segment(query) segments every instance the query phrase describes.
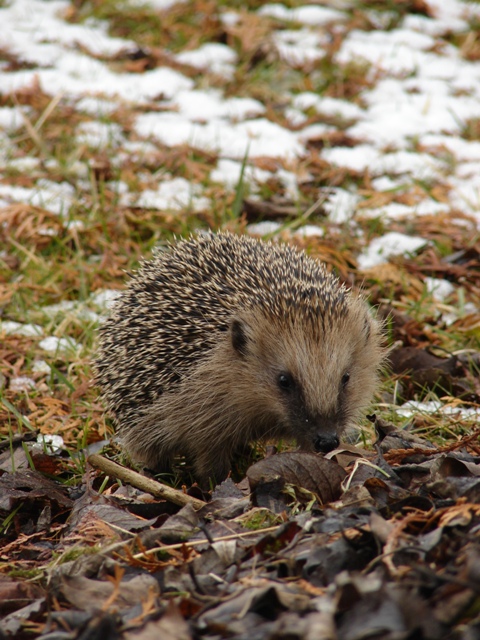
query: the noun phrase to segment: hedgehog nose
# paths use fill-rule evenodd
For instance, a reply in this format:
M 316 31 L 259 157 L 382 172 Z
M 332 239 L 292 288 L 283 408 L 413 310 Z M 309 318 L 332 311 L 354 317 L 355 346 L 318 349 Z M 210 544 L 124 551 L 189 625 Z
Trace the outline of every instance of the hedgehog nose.
M 327 453 L 335 449 L 339 446 L 339 440 L 337 436 L 333 434 L 318 434 L 314 442 L 314 447 L 317 452 Z

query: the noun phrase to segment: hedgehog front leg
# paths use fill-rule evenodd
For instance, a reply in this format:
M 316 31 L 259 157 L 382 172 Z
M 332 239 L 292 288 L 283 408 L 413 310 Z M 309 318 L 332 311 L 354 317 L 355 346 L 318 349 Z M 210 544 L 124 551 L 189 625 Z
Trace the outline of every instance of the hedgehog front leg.
M 195 475 L 201 482 L 202 486 L 208 486 L 209 480 L 218 484 L 224 480 L 228 475 L 231 469 L 231 461 L 227 450 L 225 449 L 211 449 L 201 454 L 194 462 Z
M 173 452 L 166 446 L 157 432 L 154 437 L 146 438 L 144 431 L 144 425 L 140 424 L 127 431 L 120 432 L 120 439 L 122 444 L 133 461 L 142 464 L 143 467 L 156 474 L 171 473 Z

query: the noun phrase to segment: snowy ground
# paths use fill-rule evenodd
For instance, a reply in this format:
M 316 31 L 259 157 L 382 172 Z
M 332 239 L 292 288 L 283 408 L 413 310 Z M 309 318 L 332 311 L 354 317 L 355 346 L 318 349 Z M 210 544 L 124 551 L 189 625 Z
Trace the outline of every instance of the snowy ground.
M 470 30 L 469 21 L 480 16 L 480 5 L 453 0 L 429 0 L 432 17 L 408 14 L 393 31 L 383 31 L 386 14 L 369 12 L 370 21 L 378 23 L 378 31 L 351 30 L 335 55 L 340 64 L 363 59 L 371 63 L 372 87 L 361 92 L 361 105 L 308 92 L 285 95 L 285 115 L 295 130 L 270 121 L 259 99 L 225 97 L 221 90 L 206 87 L 166 65 L 141 74 L 113 71 L 107 59 L 136 47 L 135 42 L 107 36 L 105 24 L 71 25 L 64 19 L 70 3 L 65 1 L 13 0 L 0 9 L 1 49 L 29 68 L 12 69 L 5 61 L 0 66 L 0 91 L 4 97 L 36 84 L 55 100 L 63 100 L 91 118 L 76 129 L 78 140 L 93 147 L 117 149 L 119 162 L 124 154 L 148 155 L 154 146 L 187 144 L 218 153 L 217 167 L 212 170 L 213 179 L 231 185 L 238 179 L 243 158 L 278 157 L 285 161 L 280 176 L 295 197 L 297 187 L 296 162 L 305 152 L 305 141 L 332 126 L 305 124 L 308 110 L 353 121 L 344 133 L 357 141 L 355 146 L 324 148 L 320 156 L 331 164 L 361 172 L 368 168 L 376 190 L 383 192 L 405 188 L 417 179 L 446 185 L 448 196 L 444 202 L 426 197 L 413 207 L 392 204 L 362 212 L 394 218 L 457 209 L 480 217 L 480 141 L 464 139 L 466 123 L 480 117 L 480 64 L 466 60 L 459 48 L 447 42 L 447 35 Z M 263 16 L 272 16 L 287 27 L 276 31 L 272 42 L 280 56 L 293 65 L 321 58 L 331 35 L 345 30 L 346 11 L 315 5 L 289 9 L 280 4 L 265 4 L 258 12 Z M 141 194 L 130 192 L 125 184 L 117 185 L 124 204 L 136 202 L 149 207 L 184 207 L 188 202 L 199 208 L 206 206 L 201 187 L 172 176 L 163 176 L 161 183 Z M 70 185 L 41 181 L 32 188 L 15 187 L 2 180 L 0 187 L 0 205 L 13 201 L 39 204 L 56 213 L 66 214 L 75 192 Z M 28 108 L 4 106 L 0 109 L 1 163 L 33 169 L 36 158 L 24 157 L 14 141 L 25 125 Z M 196 49 L 174 54 L 172 60 L 220 74 L 227 80 L 235 73 L 236 53 L 230 46 L 208 42 Z M 102 122 L 102 116 L 125 106 L 140 107 L 130 135 L 113 123 Z M 342 210 L 331 212 L 344 218 L 353 216 L 360 197 L 355 192 L 347 199 L 339 188 L 329 197 Z M 227 25 L 234 25 L 240 16 L 230 9 L 221 15 Z M 172 5 L 171 1 L 152 3 L 159 11 Z M 251 170 L 261 181 L 270 173 Z M 86 168 L 78 166 L 79 180 Z

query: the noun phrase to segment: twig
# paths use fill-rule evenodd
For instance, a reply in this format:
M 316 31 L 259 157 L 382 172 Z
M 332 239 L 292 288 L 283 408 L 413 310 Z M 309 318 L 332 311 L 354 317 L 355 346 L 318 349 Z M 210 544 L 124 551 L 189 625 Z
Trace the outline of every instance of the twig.
M 189 504 L 196 510 L 200 509 L 208 503 L 201 500 L 190 496 L 169 486 L 146 477 L 132 470 L 122 466 L 98 454 L 94 454 L 88 457 L 87 462 L 96 468 L 127 483 L 155 496 L 159 497 L 181 506 Z
M 135 559 L 140 559 L 154 553 L 165 552 L 198 546 L 204 544 L 209 544 L 209 540 L 207 539 L 200 540 L 188 541 L 169 545 L 165 545 L 142 551 L 132 556 Z M 281 525 L 276 525 L 274 526 L 263 529 L 240 532 L 216 538 L 212 538 L 211 543 L 212 544 L 219 542 L 235 540 L 257 535 L 261 535 L 278 530 Z

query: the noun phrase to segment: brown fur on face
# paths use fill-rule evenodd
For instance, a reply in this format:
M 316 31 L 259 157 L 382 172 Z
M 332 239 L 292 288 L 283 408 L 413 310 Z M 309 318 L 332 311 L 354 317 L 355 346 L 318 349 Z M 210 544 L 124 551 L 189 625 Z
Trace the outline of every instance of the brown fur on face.
M 303 450 L 326 450 L 369 402 L 377 382 L 377 373 L 384 356 L 380 324 L 370 315 L 365 301 L 348 291 L 317 262 L 287 246 L 269 244 L 227 233 L 181 243 L 171 251 L 144 265 L 100 333 L 102 339 L 97 365 L 97 376 L 110 409 L 119 424 L 121 440 L 132 457 L 153 469 L 166 466 L 174 454 L 184 454 L 193 462 L 197 478 L 204 482 L 209 476 L 221 481 L 228 473 L 233 455 L 251 441 L 282 438 L 296 441 Z

